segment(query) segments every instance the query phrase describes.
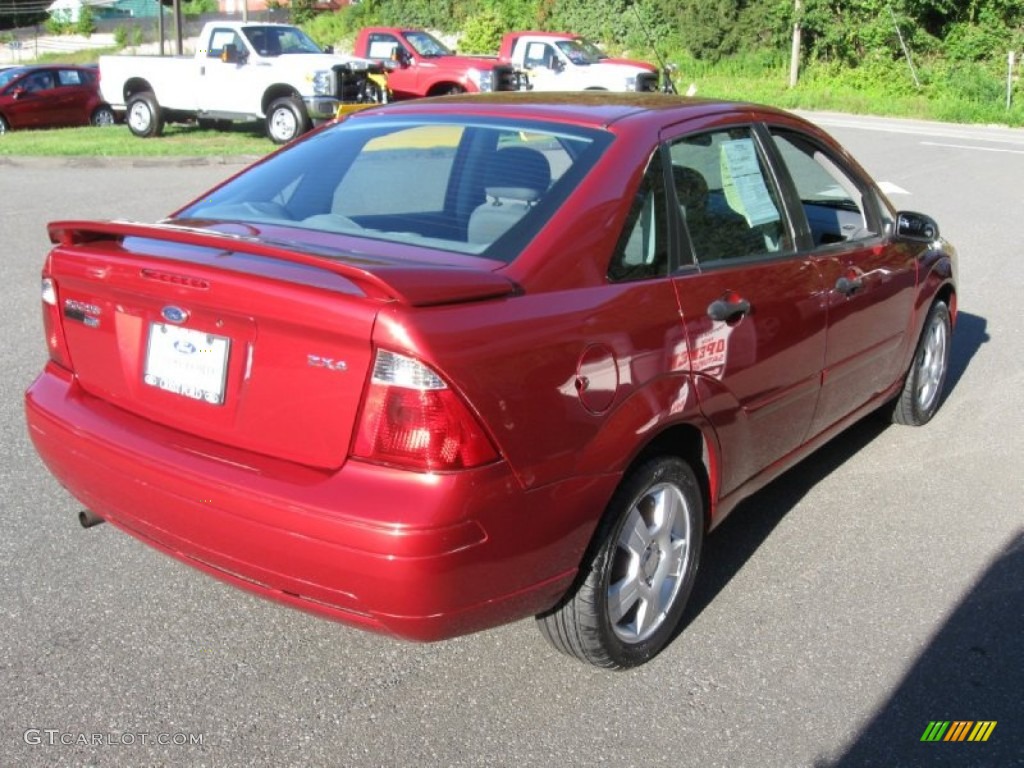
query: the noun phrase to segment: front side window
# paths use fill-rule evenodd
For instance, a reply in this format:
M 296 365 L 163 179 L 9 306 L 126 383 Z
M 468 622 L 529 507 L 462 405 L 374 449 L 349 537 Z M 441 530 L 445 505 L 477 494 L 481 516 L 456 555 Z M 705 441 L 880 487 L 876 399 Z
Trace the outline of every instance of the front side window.
M 205 220 L 258 222 L 362 238 L 408 244 L 511 261 L 585 175 L 611 139 L 605 132 L 581 129 L 569 131 L 542 123 L 502 120 L 479 121 L 400 119 L 366 115 L 349 119 L 278 154 L 251 169 L 178 216 Z
M 801 201 L 815 247 L 864 239 L 878 234 L 879 227 L 869 202 L 870 198 L 856 178 L 815 141 L 799 133 L 773 128 L 771 132 Z
M 696 260 L 700 264 L 793 251 L 793 243 L 778 194 L 750 127 L 735 127 L 674 140 L 670 145 L 671 171 L 675 195 Z
M 407 41 L 416 51 L 420 55 L 426 57 L 437 57 L 441 56 L 452 55 L 452 51 L 430 34 L 426 32 L 418 30 L 413 30 L 404 32 Z
M 224 48 L 229 45 L 233 45 L 237 51 L 246 51 L 244 45 L 234 30 L 230 29 L 216 29 L 211 33 L 210 46 L 206 52 L 207 58 L 221 58 Z

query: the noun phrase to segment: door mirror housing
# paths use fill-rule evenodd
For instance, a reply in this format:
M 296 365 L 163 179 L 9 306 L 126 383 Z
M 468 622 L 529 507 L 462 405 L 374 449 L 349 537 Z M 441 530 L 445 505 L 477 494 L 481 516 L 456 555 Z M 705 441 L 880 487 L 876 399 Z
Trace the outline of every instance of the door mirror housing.
M 229 43 L 224 46 L 221 52 L 221 60 L 225 63 L 244 63 L 247 58 L 247 51 L 240 49 L 233 43 Z
M 921 213 L 910 211 L 900 211 L 896 216 L 895 233 L 897 237 L 918 241 L 931 242 L 939 238 L 939 228 L 937 223 L 933 218 Z

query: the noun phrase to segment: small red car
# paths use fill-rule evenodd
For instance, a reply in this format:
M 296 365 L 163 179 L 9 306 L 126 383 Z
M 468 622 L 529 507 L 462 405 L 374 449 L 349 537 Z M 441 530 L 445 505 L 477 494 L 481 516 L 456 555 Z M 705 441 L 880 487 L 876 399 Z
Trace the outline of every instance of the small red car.
M 623 668 L 651 659 L 674 635 L 696 577 L 704 536 L 746 497 L 857 420 L 883 407 L 901 424 L 927 423 L 941 402 L 957 305 L 955 252 L 925 214 L 897 211 L 851 157 L 815 125 L 776 109 L 655 94 L 514 94 L 414 101 L 360 111 L 257 163 L 157 224 L 66 221 L 52 223 L 41 292 L 49 361 L 25 397 L 30 436 L 50 470 L 84 504 L 83 523 L 105 520 L 174 556 L 248 590 L 357 626 L 418 640 L 436 640 L 535 615 L 545 636 L 561 651 L 595 665 Z
M 0 134 L 10 130 L 26 128 L 46 128 L 91 125 L 112 125 L 115 119 L 112 109 L 103 101 L 98 89 L 98 72 L 96 68 L 64 65 L 14 67 L 0 71 Z

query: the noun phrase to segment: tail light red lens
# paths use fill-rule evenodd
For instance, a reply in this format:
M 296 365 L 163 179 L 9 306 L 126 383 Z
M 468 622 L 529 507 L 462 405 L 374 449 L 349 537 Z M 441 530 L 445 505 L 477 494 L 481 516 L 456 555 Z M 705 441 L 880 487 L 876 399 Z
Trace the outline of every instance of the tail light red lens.
M 354 455 L 360 458 L 422 471 L 448 471 L 470 468 L 497 460 L 497 452 L 477 419 L 462 400 L 431 368 L 411 358 L 379 349 L 364 401 L 354 447 Z
M 51 360 L 65 369 L 72 370 L 70 356 L 64 336 L 60 315 L 58 292 L 55 281 L 51 278 L 43 277 L 41 285 L 41 292 L 43 315 L 43 324 L 48 353 Z

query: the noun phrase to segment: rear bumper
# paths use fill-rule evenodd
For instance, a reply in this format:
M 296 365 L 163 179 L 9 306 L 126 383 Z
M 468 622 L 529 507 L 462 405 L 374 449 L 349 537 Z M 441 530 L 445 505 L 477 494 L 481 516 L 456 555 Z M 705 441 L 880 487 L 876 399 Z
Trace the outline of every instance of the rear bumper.
M 87 507 L 125 531 L 171 555 L 242 588 L 345 623 L 414 640 L 435 640 L 475 631 L 534 614 L 552 606 L 571 584 L 577 565 L 616 478 L 606 477 L 573 480 L 526 493 L 504 463 L 460 473 L 425 475 L 352 461 L 336 472 L 323 472 L 201 441 L 128 414 L 83 392 L 68 373 L 51 364 L 25 394 L 29 433 L 41 457 L 60 482 Z

